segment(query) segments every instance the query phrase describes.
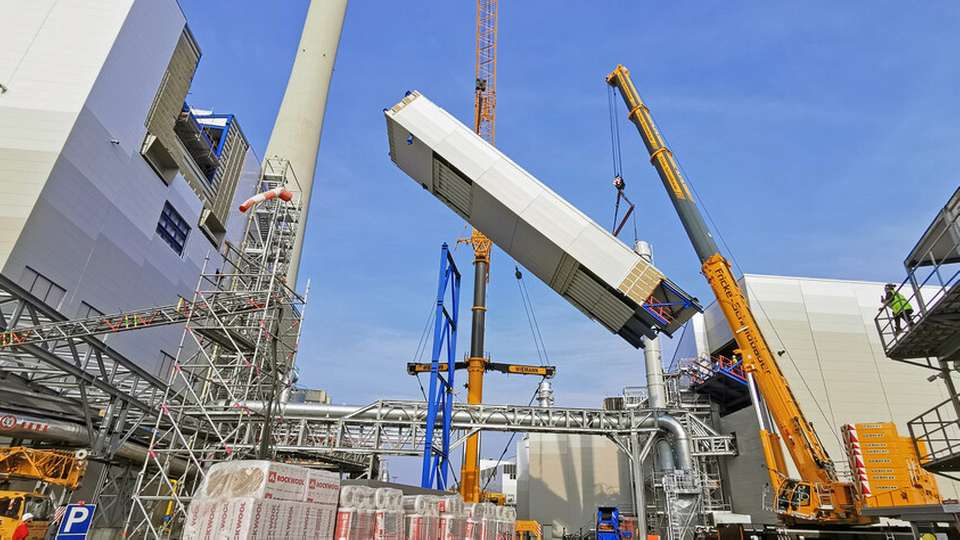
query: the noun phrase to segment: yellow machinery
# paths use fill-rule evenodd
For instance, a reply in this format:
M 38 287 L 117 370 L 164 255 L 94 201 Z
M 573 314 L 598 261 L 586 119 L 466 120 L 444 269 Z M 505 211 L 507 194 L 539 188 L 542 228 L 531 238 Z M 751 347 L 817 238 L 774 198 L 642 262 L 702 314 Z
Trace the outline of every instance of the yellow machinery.
M 537 521 L 529 520 L 517 520 L 515 523 L 515 540 L 542 540 L 543 538 L 541 525 Z
M 78 486 L 86 470 L 86 462 L 82 457 L 70 452 L 54 450 L 42 450 L 23 447 L 0 447 L 0 480 L 6 484 L 13 480 L 35 480 L 51 485 L 56 485 L 72 490 Z M 53 515 L 53 505 L 49 497 L 42 494 L 26 491 L 0 490 L 0 538 L 10 538 L 21 520 L 23 514 L 29 512 L 35 517 L 29 525 L 31 539 L 40 539 L 44 537 Z
M 21 479 L 37 479 L 49 484 L 75 489 L 79 484 L 86 470 L 86 461 L 72 452 L 53 450 L 41 450 L 22 447 L 0 447 L 0 480 Z
M 498 506 L 504 506 L 506 503 L 506 496 L 504 493 L 483 491 L 480 498 L 480 502 L 486 502 L 494 504 Z
M 763 397 L 773 421 L 771 426 L 765 425 L 761 416 L 760 437 L 774 497 L 775 511 L 788 522 L 810 522 L 836 524 L 868 524 L 877 520 L 862 513 L 865 506 L 877 503 L 905 506 L 902 497 L 882 500 L 865 498 L 854 484 L 840 480 L 831 461 L 813 427 L 804 415 L 760 330 L 727 260 L 721 255 L 677 163 L 653 121 L 650 112 L 635 89 L 628 70 L 620 64 L 607 76 L 607 83 L 618 89 L 626 105 L 630 119 L 637 127 L 651 160 L 661 179 L 702 264 L 702 270 L 732 331 L 752 388 L 756 385 Z M 916 467 L 912 474 L 916 481 L 890 482 L 895 491 L 909 491 L 912 504 L 937 504 L 939 500 L 934 481 L 928 472 Z M 781 442 L 785 445 L 800 476 L 799 480 L 789 477 Z M 899 440 L 894 429 L 877 440 L 893 444 Z

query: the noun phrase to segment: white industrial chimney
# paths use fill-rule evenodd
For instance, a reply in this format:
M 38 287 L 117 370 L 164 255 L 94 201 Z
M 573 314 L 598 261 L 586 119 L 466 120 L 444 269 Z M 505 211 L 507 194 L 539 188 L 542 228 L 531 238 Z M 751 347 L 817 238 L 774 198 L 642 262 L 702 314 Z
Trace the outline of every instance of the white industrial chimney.
M 299 198 L 303 211 L 297 231 L 286 282 L 295 289 L 305 232 L 328 91 L 340 38 L 348 0 L 311 0 L 306 17 L 294 64 L 265 154 L 266 158 L 282 158 L 289 162 L 300 184 Z

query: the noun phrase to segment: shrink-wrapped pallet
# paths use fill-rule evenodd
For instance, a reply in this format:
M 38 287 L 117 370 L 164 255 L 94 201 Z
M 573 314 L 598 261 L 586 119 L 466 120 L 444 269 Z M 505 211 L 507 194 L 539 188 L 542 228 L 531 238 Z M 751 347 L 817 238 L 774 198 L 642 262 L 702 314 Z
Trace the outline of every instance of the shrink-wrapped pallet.
M 238 460 L 218 463 L 211 465 L 196 496 L 203 498 L 226 498 L 247 497 L 295 501 L 306 501 L 306 492 L 309 470 L 299 466 L 260 460 Z
M 342 486 L 340 493 L 340 505 L 337 514 L 337 520 L 335 536 L 335 540 L 368 540 L 373 538 L 375 522 L 375 490 L 367 486 Z
M 464 503 L 462 497 L 458 494 L 454 495 L 449 495 L 440 497 L 438 503 L 438 509 L 440 514 L 453 514 L 460 515 L 464 514 Z
M 229 499 L 198 499 L 191 502 L 182 538 L 186 540 L 210 540 L 308 539 L 332 540 L 332 516 L 335 509 L 332 505 L 319 505 L 300 502 L 249 498 L 233 498 Z M 328 516 L 325 521 L 320 517 L 324 513 Z
M 498 540 L 497 511 L 497 506 L 491 503 L 480 503 L 480 512 L 483 517 L 480 523 L 480 540 Z
M 404 515 L 405 540 L 436 540 L 439 534 L 439 498 L 430 495 L 403 496 L 402 501 Z
M 479 503 L 464 504 L 464 513 L 466 518 L 464 530 L 464 540 L 482 540 L 482 523 L 485 516 L 486 505 Z
M 326 504 L 331 504 L 336 505 L 339 500 L 339 496 L 341 488 L 341 481 L 339 473 L 322 470 L 309 470 L 305 501 L 313 503 Z
M 335 540 L 368 540 L 374 537 L 375 511 L 373 508 L 346 508 L 340 507 L 337 513 L 337 519 L 336 528 L 334 536 Z
M 462 540 L 466 532 L 466 515 L 463 500 L 460 495 L 449 495 L 440 497 L 438 502 L 439 518 L 439 527 L 438 536 L 440 540 Z
M 341 487 L 339 497 L 339 503 L 340 507 L 353 508 L 362 508 L 371 509 L 375 508 L 375 489 L 367 486 L 357 485 L 349 485 Z
M 464 540 L 466 532 L 466 518 L 462 515 L 444 514 L 439 517 L 439 527 L 438 536 L 439 540 Z
M 374 494 L 375 515 L 374 530 L 374 540 L 403 540 L 404 534 L 403 520 L 402 491 L 391 488 L 377 488 Z
M 310 538 L 333 539 L 338 515 L 338 510 L 336 505 L 313 505 L 318 512 L 318 515 L 314 531 L 314 536 L 307 536 Z
M 185 540 L 200 540 L 305 539 L 332 540 L 336 521 L 337 502 L 339 495 L 339 474 L 320 471 L 312 471 L 299 466 L 255 460 L 218 463 L 210 467 L 200 488 L 188 508 L 183 535 Z
M 183 536 L 184 540 L 205 540 L 213 527 L 215 501 L 210 499 L 198 499 L 193 501 L 188 505 L 187 514 L 184 525 Z

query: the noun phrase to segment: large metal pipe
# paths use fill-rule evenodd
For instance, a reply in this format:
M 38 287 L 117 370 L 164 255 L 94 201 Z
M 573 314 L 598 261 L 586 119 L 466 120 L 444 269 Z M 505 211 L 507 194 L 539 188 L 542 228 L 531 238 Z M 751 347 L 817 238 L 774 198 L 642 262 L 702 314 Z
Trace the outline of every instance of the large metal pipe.
M 668 432 L 672 437 L 672 444 L 676 457 L 676 463 L 675 467 L 684 471 L 690 471 L 692 468 L 692 457 L 690 441 L 685 429 L 679 420 L 669 415 L 657 415 L 655 419 L 660 430 Z
M 644 337 L 643 342 L 648 400 L 648 405 L 652 408 L 661 409 L 666 407 L 666 391 L 663 374 L 662 363 L 662 353 L 659 338 L 652 339 Z M 661 438 L 656 443 L 656 464 L 659 471 L 670 471 L 675 469 L 674 451 L 669 442 Z M 635 245 L 634 251 L 652 265 L 653 261 L 652 246 L 647 242 L 639 239 Z
M 644 337 L 642 341 L 646 368 L 648 403 L 651 408 L 666 408 L 666 395 L 662 369 L 662 356 L 659 338 L 652 339 Z M 639 239 L 635 246 L 635 252 L 649 263 L 653 264 L 652 248 L 648 242 Z
M 85 425 L 50 417 L 31 415 L 4 409 L 0 409 L 0 436 L 20 439 L 44 441 L 83 448 L 88 448 L 91 443 Z M 148 447 L 128 440 L 120 445 L 115 454 L 118 458 L 137 463 L 142 463 L 148 458 Z M 185 469 L 185 463 L 181 460 L 171 460 L 171 473 L 180 475 Z
M 305 233 L 314 176 L 328 93 L 347 5 L 347 0 L 311 0 L 306 17 L 294 64 L 265 154 L 266 158 L 280 157 L 289 162 L 300 184 L 300 201 L 303 210 L 297 229 L 287 279 L 289 285 L 295 288 Z

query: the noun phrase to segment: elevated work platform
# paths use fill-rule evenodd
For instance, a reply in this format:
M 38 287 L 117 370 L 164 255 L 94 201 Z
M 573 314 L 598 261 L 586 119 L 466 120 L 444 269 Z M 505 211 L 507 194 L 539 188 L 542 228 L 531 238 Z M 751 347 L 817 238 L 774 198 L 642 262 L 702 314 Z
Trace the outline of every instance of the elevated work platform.
M 947 359 L 960 351 L 960 189 L 958 189 L 935 218 L 904 262 L 908 277 L 895 291 L 910 304 L 903 310 L 892 301 L 887 301 L 875 319 L 876 325 L 887 356 L 895 360 L 910 361 L 939 370 L 938 364 L 927 361 L 918 362 L 914 359 L 933 358 Z
M 677 286 L 647 261 L 445 111 L 417 92 L 411 92 L 399 103 L 385 111 L 391 159 L 408 175 L 589 317 L 596 320 L 634 346 L 639 347 L 643 336 L 654 338 L 660 331 L 670 335 L 701 309 L 696 300 Z
M 922 466 L 929 471 L 947 476 L 960 471 L 960 397 L 954 381 L 957 362 L 960 357 L 960 189 L 957 189 L 926 230 L 903 262 L 908 276 L 895 291 L 888 291 L 875 321 L 885 352 L 889 358 L 939 371 L 940 375 L 929 380 L 942 380 L 946 387 L 949 398 L 907 422 Z
M 720 414 L 724 415 L 735 412 L 751 404 L 747 378 L 740 361 L 719 355 L 711 358 L 692 358 L 682 364 L 683 369 L 690 375 L 690 389 L 699 394 L 709 396 L 712 401 L 718 404 Z

